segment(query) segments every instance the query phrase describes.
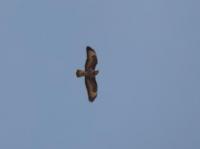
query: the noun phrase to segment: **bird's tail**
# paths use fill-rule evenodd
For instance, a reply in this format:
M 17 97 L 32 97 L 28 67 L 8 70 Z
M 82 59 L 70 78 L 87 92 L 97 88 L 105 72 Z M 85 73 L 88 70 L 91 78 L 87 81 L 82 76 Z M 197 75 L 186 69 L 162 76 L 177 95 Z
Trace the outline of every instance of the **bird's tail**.
M 76 72 L 76 76 L 79 77 L 81 77 L 85 75 L 85 71 L 81 70 L 78 69 Z

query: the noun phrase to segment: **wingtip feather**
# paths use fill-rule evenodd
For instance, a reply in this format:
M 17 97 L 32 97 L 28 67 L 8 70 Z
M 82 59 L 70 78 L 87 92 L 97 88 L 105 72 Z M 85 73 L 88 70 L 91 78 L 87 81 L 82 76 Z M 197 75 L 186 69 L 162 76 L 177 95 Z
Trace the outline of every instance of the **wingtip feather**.
M 94 101 L 97 96 L 93 97 L 89 97 L 89 101 L 91 102 L 95 102 Z
M 87 46 L 86 49 L 87 51 L 91 51 L 95 52 L 94 49 L 89 46 Z

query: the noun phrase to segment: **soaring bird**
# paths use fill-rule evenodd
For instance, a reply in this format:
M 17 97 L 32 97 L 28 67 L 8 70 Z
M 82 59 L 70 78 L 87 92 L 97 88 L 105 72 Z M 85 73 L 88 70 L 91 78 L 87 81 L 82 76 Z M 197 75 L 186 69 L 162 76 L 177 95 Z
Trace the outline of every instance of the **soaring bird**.
M 95 50 L 88 46 L 86 48 L 87 57 L 85 65 L 85 70 L 83 70 L 77 69 L 76 74 L 77 77 L 85 77 L 85 83 L 88 95 L 88 98 L 90 102 L 93 102 L 97 96 L 97 91 L 98 85 L 97 87 L 96 77 L 95 79 L 96 75 L 100 72 L 97 70 L 95 70 L 95 68 L 97 64 L 98 63 L 96 54 Z

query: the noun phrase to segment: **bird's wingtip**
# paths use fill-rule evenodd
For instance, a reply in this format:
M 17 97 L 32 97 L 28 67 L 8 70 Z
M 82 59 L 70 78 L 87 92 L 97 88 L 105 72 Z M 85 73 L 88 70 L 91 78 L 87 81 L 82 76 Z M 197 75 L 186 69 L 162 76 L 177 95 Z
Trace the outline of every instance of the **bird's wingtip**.
M 87 51 L 91 51 L 95 52 L 94 49 L 89 46 L 87 46 L 86 49 Z
M 94 101 L 97 96 L 93 97 L 89 97 L 89 100 L 91 103 L 94 102 Z

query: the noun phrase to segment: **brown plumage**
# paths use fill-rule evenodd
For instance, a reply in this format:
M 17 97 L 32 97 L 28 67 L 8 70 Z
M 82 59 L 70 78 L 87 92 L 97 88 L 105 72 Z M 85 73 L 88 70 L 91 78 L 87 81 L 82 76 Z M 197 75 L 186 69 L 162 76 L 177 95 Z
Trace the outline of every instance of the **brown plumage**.
M 98 88 L 95 76 L 97 75 L 99 71 L 97 70 L 95 70 L 95 68 L 98 62 L 97 59 L 96 52 L 90 47 L 86 47 L 87 57 L 87 59 L 85 65 L 85 70 L 79 70 L 79 68 L 76 72 L 76 76 L 79 77 L 83 77 L 84 75 L 85 79 L 85 83 L 88 95 L 88 97 L 89 101 L 93 102 L 97 96 L 97 86 Z

